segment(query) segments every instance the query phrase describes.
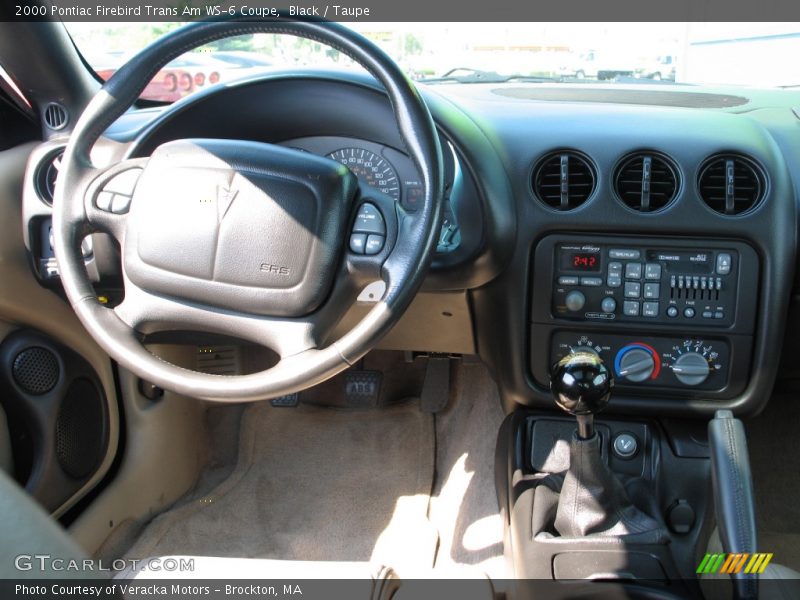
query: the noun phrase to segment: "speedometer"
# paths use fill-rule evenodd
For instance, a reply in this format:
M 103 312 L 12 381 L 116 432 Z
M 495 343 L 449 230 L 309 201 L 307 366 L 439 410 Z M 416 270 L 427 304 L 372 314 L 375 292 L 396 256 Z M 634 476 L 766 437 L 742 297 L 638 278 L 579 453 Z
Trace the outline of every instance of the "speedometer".
M 384 193 L 399 201 L 400 197 L 400 184 L 394 167 L 386 160 L 371 151 L 362 148 L 348 147 L 335 151 L 327 156 L 348 167 L 363 183 Z

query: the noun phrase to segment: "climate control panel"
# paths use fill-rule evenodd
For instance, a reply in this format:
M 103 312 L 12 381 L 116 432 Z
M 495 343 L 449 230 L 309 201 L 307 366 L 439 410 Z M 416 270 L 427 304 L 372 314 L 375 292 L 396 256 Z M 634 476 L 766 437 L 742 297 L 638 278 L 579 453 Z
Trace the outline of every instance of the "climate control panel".
M 598 334 L 579 334 L 569 331 L 557 331 L 552 338 L 550 359 L 551 365 L 568 354 L 576 352 L 591 352 L 599 355 L 612 370 L 617 386 L 709 390 L 724 390 L 729 382 L 731 353 L 727 340 L 692 337 L 665 337 Z

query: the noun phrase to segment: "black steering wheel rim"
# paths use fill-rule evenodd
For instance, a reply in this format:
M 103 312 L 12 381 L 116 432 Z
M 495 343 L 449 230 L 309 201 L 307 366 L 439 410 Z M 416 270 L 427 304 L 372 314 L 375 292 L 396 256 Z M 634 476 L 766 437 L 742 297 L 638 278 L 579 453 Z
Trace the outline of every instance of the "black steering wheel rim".
M 55 251 L 66 295 L 90 335 L 124 367 L 160 387 L 189 396 L 220 402 L 253 401 L 292 393 L 314 385 L 347 368 L 369 351 L 400 317 L 421 286 L 436 245 L 444 189 L 441 147 L 430 113 L 411 82 L 385 53 L 361 36 L 338 24 L 311 20 L 273 20 L 205 22 L 190 24 L 154 42 L 116 72 L 89 104 L 74 129 L 65 152 L 55 198 L 53 215 Z M 104 307 L 98 300 L 84 268 L 80 247 L 83 237 L 94 232 L 112 233 L 123 244 L 125 231 L 120 219 L 98 216 L 89 192 L 97 187 L 95 182 L 115 169 L 93 167 L 89 151 L 108 126 L 134 103 L 144 88 L 163 65 L 187 51 L 220 38 L 252 33 L 276 33 L 308 38 L 337 49 L 364 67 L 383 85 L 394 110 L 399 132 L 423 182 L 423 199 L 417 212 L 412 215 L 399 212 L 396 221 L 396 244 L 381 261 L 379 272 L 387 284 L 386 293 L 357 325 L 339 339 L 323 348 L 298 346 L 299 351 L 287 351 L 273 368 L 253 374 L 237 376 L 218 376 L 191 371 L 163 361 L 145 348 L 140 334 L 122 312 Z M 259 319 L 246 314 L 230 322 L 244 332 L 252 322 L 286 337 L 296 335 L 297 330 L 289 327 L 291 320 Z M 196 321 L 208 307 L 188 307 Z

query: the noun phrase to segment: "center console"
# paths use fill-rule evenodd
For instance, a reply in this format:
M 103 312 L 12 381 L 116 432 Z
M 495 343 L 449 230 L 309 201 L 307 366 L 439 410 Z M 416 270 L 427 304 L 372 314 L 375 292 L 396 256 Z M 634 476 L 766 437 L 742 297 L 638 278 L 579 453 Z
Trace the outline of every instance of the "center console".
M 701 432 L 672 428 L 668 433 L 657 422 L 614 418 L 595 421 L 595 415 L 607 407 L 614 387 L 610 364 L 606 365 L 595 349 L 587 347 L 568 353 L 554 365 L 549 379 L 554 403 L 572 418 L 520 408 L 506 418 L 498 438 L 497 466 L 504 465 L 496 471 L 499 502 L 508 517 L 509 545 L 515 576 L 526 579 L 567 581 L 582 580 L 622 581 L 635 585 L 627 597 L 665 598 L 698 596 L 700 589 L 693 578 L 699 548 L 704 548 L 713 519 L 710 502 L 708 447 Z
M 550 366 L 576 349 L 597 353 L 613 370 L 619 395 L 653 396 L 710 400 L 731 398 L 741 393 L 748 383 L 757 305 L 753 288 L 759 283 L 759 262 L 756 252 L 744 242 L 670 237 L 605 236 L 555 234 L 547 236 L 536 246 L 532 262 L 537 282 L 548 281 L 548 285 L 535 285 L 531 291 L 530 370 L 537 384 L 547 386 Z
M 722 496 L 719 489 L 712 490 L 708 435 L 702 422 L 665 420 L 660 407 L 667 405 L 689 413 L 701 403 L 710 408 L 741 395 L 749 385 L 756 329 L 761 262 L 752 246 L 738 239 L 572 234 L 548 234 L 537 243 L 532 254 L 528 349 L 529 373 L 539 392 L 551 391 L 552 397 L 542 410 L 519 407 L 506 419 L 498 439 L 497 484 L 500 504 L 506 508 L 512 559 L 517 577 L 556 580 L 596 579 L 635 582 L 643 593 L 663 592 L 683 596 L 700 595 L 695 572 L 715 525 L 713 498 Z M 595 414 L 616 403 L 625 414 L 595 419 Z M 572 417 L 552 413 L 553 401 Z

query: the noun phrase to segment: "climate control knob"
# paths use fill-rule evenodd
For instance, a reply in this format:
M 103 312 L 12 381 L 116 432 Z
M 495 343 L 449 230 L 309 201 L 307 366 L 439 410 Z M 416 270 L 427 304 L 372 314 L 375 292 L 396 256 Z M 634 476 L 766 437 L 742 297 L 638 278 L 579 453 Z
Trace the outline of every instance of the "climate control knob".
M 638 383 L 653 377 L 660 365 L 654 351 L 649 347 L 642 344 L 632 344 L 622 348 L 618 353 L 615 362 L 615 368 L 617 376 L 628 381 Z
M 697 352 L 688 352 L 679 356 L 672 365 L 672 370 L 678 380 L 685 385 L 694 386 L 702 384 L 707 378 L 710 372 L 708 360 L 701 354 Z

